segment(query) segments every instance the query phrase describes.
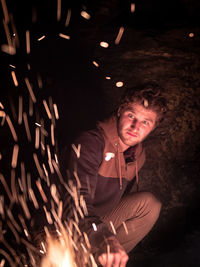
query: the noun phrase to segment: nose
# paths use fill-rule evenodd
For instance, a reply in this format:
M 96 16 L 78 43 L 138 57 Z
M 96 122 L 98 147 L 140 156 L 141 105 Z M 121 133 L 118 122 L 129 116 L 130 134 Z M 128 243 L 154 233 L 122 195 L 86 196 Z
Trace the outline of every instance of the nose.
M 138 130 L 139 128 L 139 123 L 137 119 L 135 119 L 132 121 L 131 128 L 134 129 Z

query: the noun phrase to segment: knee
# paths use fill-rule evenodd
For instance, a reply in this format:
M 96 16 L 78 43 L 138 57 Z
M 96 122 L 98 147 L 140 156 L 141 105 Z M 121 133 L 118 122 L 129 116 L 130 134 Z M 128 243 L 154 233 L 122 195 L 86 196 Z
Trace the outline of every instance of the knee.
M 149 192 L 146 192 L 146 203 L 148 207 L 149 213 L 150 213 L 153 220 L 157 220 L 157 219 L 159 216 L 162 206 L 162 204 L 160 200 L 154 196 L 155 195 Z

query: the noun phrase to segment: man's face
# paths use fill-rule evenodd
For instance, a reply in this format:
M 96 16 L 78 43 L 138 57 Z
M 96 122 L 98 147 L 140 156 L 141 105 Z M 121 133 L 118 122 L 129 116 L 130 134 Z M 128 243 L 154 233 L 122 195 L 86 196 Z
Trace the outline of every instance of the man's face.
M 119 118 L 118 123 L 118 131 L 120 144 L 124 152 L 128 147 L 133 146 L 143 141 L 155 127 L 157 115 L 153 110 L 147 109 L 142 105 L 137 103 L 130 103 L 124 107 L 120 108 L 119 107 L 118 114 Z

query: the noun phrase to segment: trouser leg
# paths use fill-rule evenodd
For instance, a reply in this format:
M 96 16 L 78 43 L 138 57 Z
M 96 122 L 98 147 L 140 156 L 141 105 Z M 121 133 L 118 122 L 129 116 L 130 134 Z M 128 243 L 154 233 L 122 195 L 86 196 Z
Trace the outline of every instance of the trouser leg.
M 127 253 L 131 251 L 148 233 L 151 229 L 157 220 L 158 219 L 161 207 L 161 202 L 152 194 L 148 192 L 141 192 L 137 193 L 133 193 L 128 195 L 124 197 L 116 208 L 108 215 L 107 215 L 101 219 L 107 224 L 112 232 L 111 221 L 116 231 L 116 237 L 122 246 L 123 246 Z

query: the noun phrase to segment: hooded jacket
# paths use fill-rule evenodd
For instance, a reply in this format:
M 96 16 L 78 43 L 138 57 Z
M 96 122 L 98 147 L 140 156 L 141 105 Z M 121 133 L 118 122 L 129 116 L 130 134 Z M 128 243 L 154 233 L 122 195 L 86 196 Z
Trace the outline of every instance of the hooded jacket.
M 80 146 L 80 156 L 77 157 L 76 151 L 72 150 L 70 159 L 69 169 L 73 174 L 75 170 L 80 181 L 80 194 L 83 195 L 86 203 L 88 214 L 85 218 L 80 220 L 79 226 L 81 230 L 87 233 L 91 244 L 94 250 L 98 248 L 100 244 L 104 239 L 113 235 L 113 234 L 103 222 L 101 218 L 111 212 L 119 203 L 122 197 L 130 191 L 130 185 L 132 185 L 134 177 L 138 178 L 138 172 L 145 162 L 145 154 L 141 143 L 133 147 L 131 147 L 124 152 L 122 150 L 119 143 L 119 138 L 117 128 L 117 118 L 114 116 L 103 122 L 99 122 L 96 129 L 83 132 L 76 140 L 74 144 L 76 147 Z

